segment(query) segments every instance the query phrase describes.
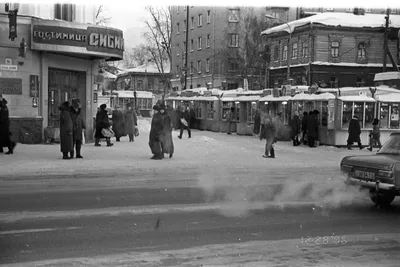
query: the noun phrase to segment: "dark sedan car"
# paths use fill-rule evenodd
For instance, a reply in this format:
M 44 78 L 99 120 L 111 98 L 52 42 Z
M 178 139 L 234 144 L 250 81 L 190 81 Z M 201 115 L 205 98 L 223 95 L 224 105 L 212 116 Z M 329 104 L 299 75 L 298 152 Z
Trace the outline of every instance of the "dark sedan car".
M 392 133 L 381 149 L 375 155 L 351 156 L 347 156 L 343 158 L 340 164 L 341 169 L 347 176 L 346 184 L 363 187 L 370 190 L 370 199 L 377 205 L 384 206 L 390 205 L 396 196 L 400 196 L 400 133 Z

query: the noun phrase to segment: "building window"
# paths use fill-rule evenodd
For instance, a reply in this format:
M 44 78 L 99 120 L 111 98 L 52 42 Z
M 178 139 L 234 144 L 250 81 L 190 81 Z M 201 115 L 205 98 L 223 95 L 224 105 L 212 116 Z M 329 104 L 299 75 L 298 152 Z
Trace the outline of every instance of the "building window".
M 239 22 L 239 9 L 229 9 L 228 17 L 228 21 L 231 22 Z
M 356 82 L 356 86 L 358 87 L 362 87 L 365 86 L 365 81 L 362 77 L 358 77 Z
M 195 25 L 194 18 L 194 17 L 191 17 L 191 29 L 194 29 L 194 23 Z
M 201 119 L 202 117 L 202 110 L 201 105 L 202 107 L 202 102 L 200 101 L 195 101 L 194 103 L 195 115 L 196 119 Z
M 206 47 L 209 48 L 210 46 L 210 34 L 207 34 L 206 41 Z
M 210 120 L 214 119 L 214 102 L 212 101 L 208 101 L 206 102 L 207 104 L 207 119 L 212 119 Z
M 198 62 L 197 60 L 197 72 L 200 73 L 202 72 L 202 64 L 200 63 L 202 63 L 200 59 Z
M 176 67 L 176 71 L 177 75 L 178 76 L 180 72 L 180 68 L 178 64 Z
M 184 27 L 183 31 L 186 32 L 187 24 L 187 20 L 184 20 Z
M 257 106 L 256 102 L 249 103 L 249 102 L 246 104 L 247 108 L 247 121 L 248 123 L 252 123 L 254 122 L 254 118 L 257 107 Z
M 372 124 L 375 117 L 375 103 L 367 103 L 366 101 L 365 106 L 365 123 L 364 127 L 367 128 L 373 128 Z
M 237 60 L 233 58 L 232 58 L 230 59 L 229 60 L 229 64 L 228 71 L 234 71 L 238 70 L 238 66 L 239 68 Z
M 55 4 L 54 17 L 56 19 L 68 21 L 72 22 L 75 21 L 75 5 L 73 4 Z
M 229 46 L 232 47 L 239 47 L 239 35 L 237 34 L 229 34 Z
M 190 73 L 192 76 L 193 72 L 193 62 L 191 62 L 190 65 Z
M 277 46 L 279 45 L 275 46 L 274 51 L 274 60 L 277 61 L 279 60 L 279 46 Z
M 191 39 L 190 47 L 190 51 L 193 52 L 194 41 L 195 40 Z
M 198 17 L 198 27 L 201 27 L 202 25 L 203 18 L 202 14 L 199 14 Z
M 206 59 L 206 72 L 209 72 L 210 70 L 210 59 Z
M 308 50 L 309 52 L 308 47 L 308 42 L 303 42 L 302 45 L 302 56 L 303 58 L 307 58 L 308 56 Z
M 211 23 L 211 10 L 208 10 L 207 13 L 207 24 Z
M 292 59 L 297 59 L 298 51 L 298 44 L 296 43 L 295 42 L 292 46 Z
M 282 60 L 287 60 L 287 55 L 288 49 L 287 45 L 284 45 L 283 47 Z
M 336 88 L 340 87 L 338 85 L 338 78 L 336 77 L 331 77 L 330 80 L 330 87 L 332 88 Z
M 179 36 L 180 32 L 180 23 L 177 23 L 177 33 Z
M 139 91 L 142 90 L 143 90 L 143 81 L 142 80 L 138 80 L 137 83 L 137 87 Z
M 366 49 L 365 44 L 364 42 L 360 42 L 358 45 L 358 50 L 357 55 L 358 59 L 365 59 L 366 57 Z
M 334 58 L 338 58 L 339 56 L 339 42 L 335 41 L 331 42 L 331 56 Z
M 380 103 L 380 112 L 379 116 L 382 129 L 383 128 L 399 129 L 400 122 L 399 119 L 399 104 L 397 103 Z
M 201 50 L 202 48 L 202 37 L 198 37 L 198 43 L 197 50 Z

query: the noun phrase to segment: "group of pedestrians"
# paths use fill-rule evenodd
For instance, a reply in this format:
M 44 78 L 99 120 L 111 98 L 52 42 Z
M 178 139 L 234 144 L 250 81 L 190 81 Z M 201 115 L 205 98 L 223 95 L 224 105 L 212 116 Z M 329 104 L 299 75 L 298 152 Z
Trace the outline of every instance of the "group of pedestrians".
M 351 146 L 355 143 L 357 143 L 360 150 L 363 149 L 363 148 L 360 136 L 361 134 L 361 126 L 357 115 L 354 115 L 352 119 L 351 119 L 349 123 L 348 134 L 347 146 L 348 150 L 352 150 Z M 378 148 L 379 150 L 382 146 L 380 140 L 380 126 L 379 119 L 375 117 L 372 123 L 372 127 L 373 127 L 369 134 L 369 145 L 368 150 L 372 151 L 373 147 L 378 144 Z
M 7 155 L 13 154 L 15 146 L 16 146 L 16 142 L 12 141 L 11 138 L 12 135 L 10 129 L 10 123 L 9 112 L 6 99 L 2 98 L 2 96 L 0 93 L 0 153 L 4 153 L 4 152 L 3 147 L 7 147 L 9 151 L 4 154 L 8 154 Z
M 319 114 L 320 114 L 318 110 L 314 110 L 309 112 L 303 112 L 303 116 L 301 120 L 300 120 L 298 111 L 296 111 L 291 121 L 291 126 L 293 146 L 297 146 L 301 144 L 307 145 L 312 148 L 317 147 L 316 143 L 319 138 Z M 298 137 L 302 134 L 301 138 Z
M 59 108 L 60 112 L 60 144 L 61 152 L 63 155 L 63 159 L 70 159 L 74 158 L 76 151 L 76 158 L 83 158 L 81 151 L 82 143 L 84 136 L 86 127 L 81 110 L 80 101 L 76 98 L 71 100 L 71 104 L 69 101 L 65 101 Z

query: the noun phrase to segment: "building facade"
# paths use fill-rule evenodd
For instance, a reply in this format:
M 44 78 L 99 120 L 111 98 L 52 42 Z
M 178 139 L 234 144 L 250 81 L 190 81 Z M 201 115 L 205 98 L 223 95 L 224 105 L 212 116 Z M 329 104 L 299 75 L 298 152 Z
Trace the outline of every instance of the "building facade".
M 291 22 L 267 30 L 262 33 L 266 43 L 270 48 L 269 81 L 271 85 L 280 86 L 287 83 L 288 72 L 293 85 L 311 85 L 316 83 L 320 87 L 330 87 L 335 88 L 342 87 L 373 86 L 374 74 L 383 71 L 384 54 L 384 33 L 385 15 L 372 14 L 364 15 L 355 15 L 351 13 L 323 13 L 314 16 Z M 399 40 L 397 34 L 400 27 L 400 15 L 390 15 L 391 26 L 388 36 L 388 49 L 395 60 L 395 64 L 399 64 Z M 394 70 L 390 57 L 386 54 L 387 71 Z M 288 24 L 291 28 L 291 35 L 288 31 Z
M 247 63 L 243 61 L 245 51 L 244 42 L 247 28 L 264 27 L 268 20 L 264 18 L 265 14 L 265 7 L 261 8 L 228 7 L 206 6 L 192 6 L 188 7 L 180 6 L 176 6 L 172 8 L 172 35 L 171 39 L 172 61 L 171 73 L 172 77 L 171 83 L 174 91 L 185 89 L 202 87 L 226 89 L 235 89 L 239 87 L 243 87 L 243 79 L 240 78 L 244 73 L 239 73 Z M 265 69 L 264 63 L 256 64 L 251 63 L 258 68 L 255 80 L 262 77 Z M 249 17 L 249 14 L 256 19 L 246 24 L 246 16 Z M 251 52 L 257 53 L 262 47 L 258 47 Z M 260 58 L 257 54 L 257 62 Z M 251 37 L 255 40 L 259 39 Z
M 87 138 L 91 139 L 92 133 L 93 117 L 96 112 L 97 106 L 95 96 L 98 80 L 100 60 L 121 60 L 123 56 L 124 45 L 123 34 L 121 30 L 94 25 L 96 7 L 71 4 L 21 4 L 18 11 L 16 28 L 18 37 L 13 41 L 9 39 L 9 19 L 4 5 L 0 5 L 0 66 L 0 92 L 7 101 L 10 112 L 11 128 L 15 141 L 26 143 L 42 143 L 46 134 L 59 128 L 59 112 L 58 108 L 61 103 L 79 97 L 87 127 Z M 25 48 L 25 52 L 21 53 L 20 46 Z

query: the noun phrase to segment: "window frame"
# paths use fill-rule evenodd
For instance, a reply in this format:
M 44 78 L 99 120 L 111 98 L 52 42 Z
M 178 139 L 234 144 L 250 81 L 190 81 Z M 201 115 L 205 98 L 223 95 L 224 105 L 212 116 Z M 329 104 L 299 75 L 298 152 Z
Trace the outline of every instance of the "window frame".
M 181 34 L 180 33 L 180 24 L 181 23 L 177 22 L 177 35 Z
M 211 34 L 207 34 L 206 41 L 206 48 L 210 48 L 210 38 Z
M 197 45 L 197 50 L 202 50 L 202 36 L 200 36 L 199 38 L 198 36 Z
M 340 42 L 338 41 L 331 41 L 331 49 L 330 54 L 331 58 L 332 58 L 336 59 L 340 57 L 339 52 L 340 46 Z M 334 45 L 335 43 L 335 47 Z M 337 43 L 337 47 L 336 45 Z
M 214 113 L 215 109 L 214 101 L 206 101 L 206 112 L 207 110 L 206 119 L 209 120 L 214 120 L 215 112 Z
M 288 47 L 285 43 L 285 45 L 283 45 L 282 52 L 282 61 L 284 61 L 288 60 Z
M 211 22 L 211 10 L 208 10 L 207 13 L 207 24 L 210 24 Z
M 198 14 L 198 27 L 202 27 L 203 23 L 203 14 Z
M 210 72 L 210 60 L 208 57 L 206 60 L 206 71 L 207 73 Z
M 194 16 L 192 16 L 191 19 L 191 28 L 193 31 L 195 22 L 194 20 Z
M 230 33 L 229 36 L 229 47 L 234 48 L 238 48 L 239 46 L 239 34 L 235 33 Z
M 365 42 L 359 42 L 357 46 L 357 59 L 360 60 L 365 60 L 367 58 L 366 51 L 366 46 Z
M 306 58 L 308 57 L 309 49 L 308 44 L 309 46 L 308 42 L 303 42 L 302 45 L 302 58 Z
M 203 61 L 199 60 L 197 62 L 197 73 L 200 74 L 202 73 L 202 62 Z
M 292 59 L 297 59 L 298 55 L 298 43 L 296 42 L 297 43 L 293 43 L 292 46 L 292 52 L 291 50 L 292 54 L 291 52 Z
M 238 23 L 240 19 L 239 20 L 240 9 L 236 8 L 232 8 L 234 9 L 229 9 L 228 12 L 228 22 L 233 23 Z M 236 17 L 235 15 L 236 12 Z
M 190 46 L 190 52 L 191 52 L 195 51 L 193 49 L 194 42 L 194 39 L 191 39 Z

